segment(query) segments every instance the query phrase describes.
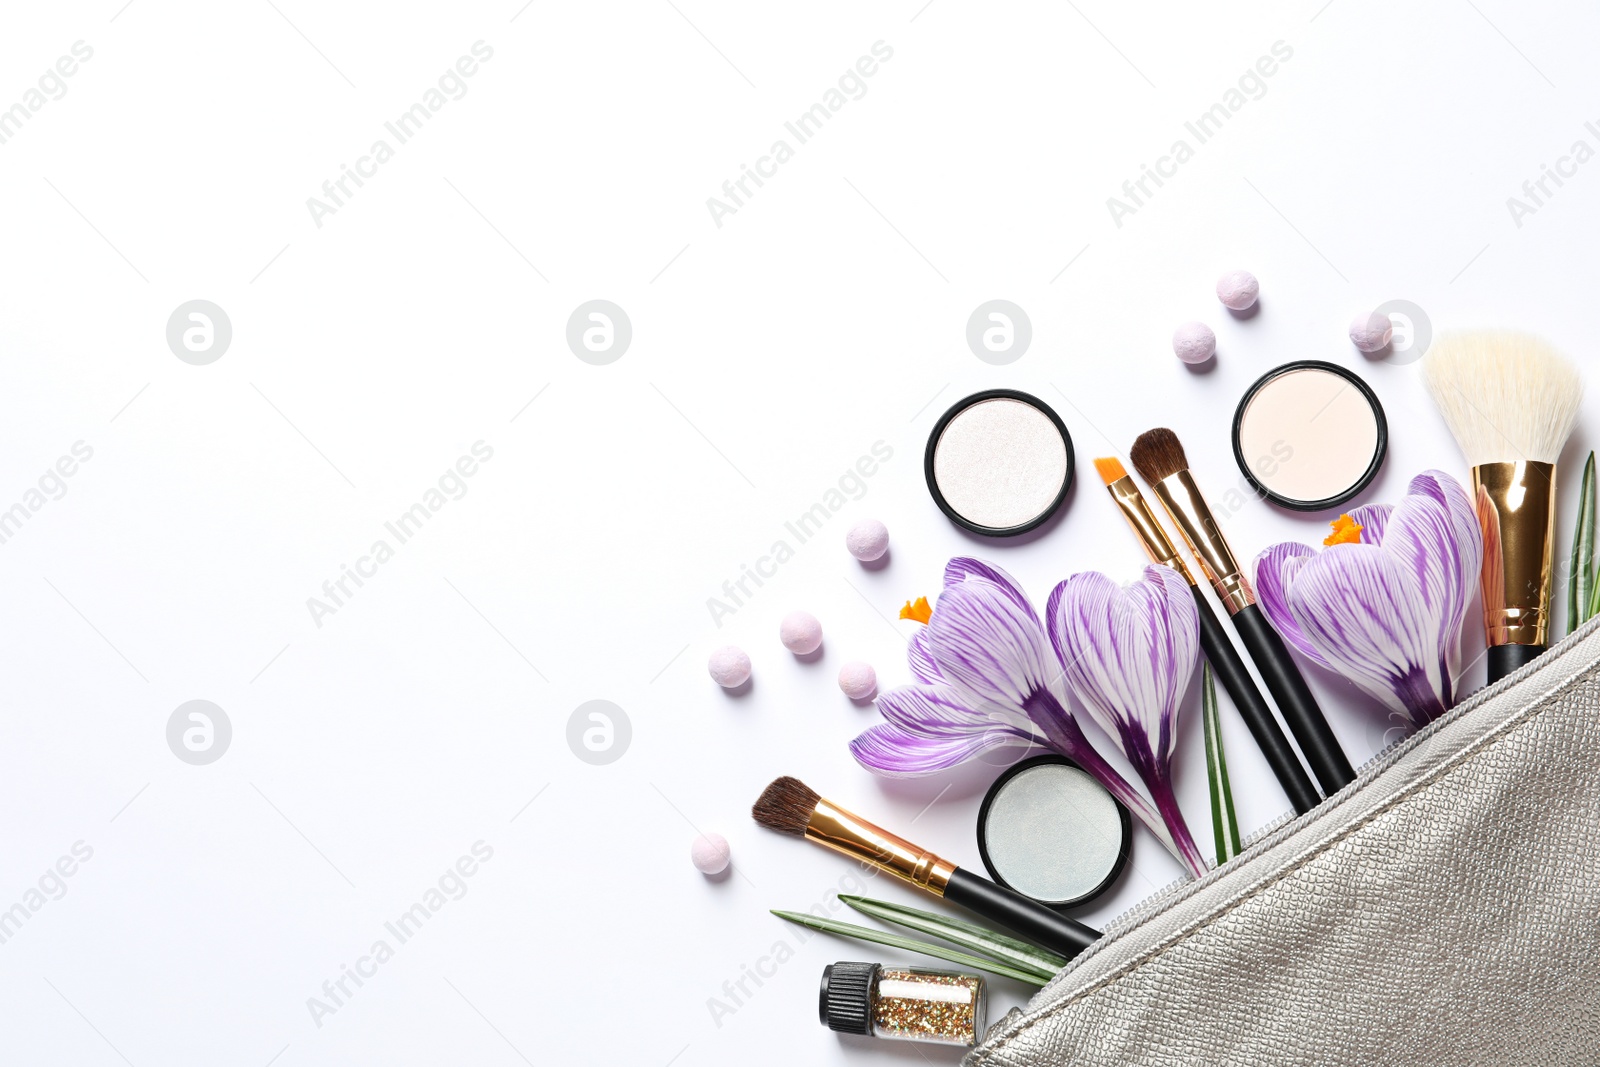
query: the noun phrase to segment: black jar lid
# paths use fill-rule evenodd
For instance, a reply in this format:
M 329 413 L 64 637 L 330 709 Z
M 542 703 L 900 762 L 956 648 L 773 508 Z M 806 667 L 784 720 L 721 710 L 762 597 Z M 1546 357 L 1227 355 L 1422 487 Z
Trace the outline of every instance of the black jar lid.
M 878 964 L 859 962 L 838 962 L 825 967 L 822 975 L 819 999 L 820 1021 L 834 1031 L 855 1034 L 871 1034 L 870 1006 L 872 982 L 878 968 Z

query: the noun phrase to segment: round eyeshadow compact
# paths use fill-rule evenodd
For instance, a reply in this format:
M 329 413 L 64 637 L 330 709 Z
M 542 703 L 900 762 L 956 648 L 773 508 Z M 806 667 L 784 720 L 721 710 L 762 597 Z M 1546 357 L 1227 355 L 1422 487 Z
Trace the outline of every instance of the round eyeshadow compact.
M 1372 482 L 1383 464 L 1387 448 L 1387 422 L 1381 405 L 1369 385 L 1352 371 L 1324 361 L 1304 360 L 1279 366 L 1258 379 L 1239 402 L 1233 425 L 1233 450 L 1242 473 L 1261 495 L 1284 508 L 1310 512 L 1333 508 L 1354 498 Z
M 1058 510 L 1070 490 L 1074 473 L 1074 452 L 1070 435 L 1059 416 L 1041 400 L 1027 393 L 997 388 L 967 396 L 944 413 L 930 435 L 924 457 L 925 478 L 934 501 L 950 520 L 970 532 L 988 536 L 1015 536 L 1039 527 Z
M 981 859 L 994 881 L 1050 907 L 1063 908 L 1086 903 L 1104 892 L 1123 870 L 1131 849 L 1132 824 L 1128 811 L 1086 772 L 1062 756 L 1046 755 L 1020 761 L 995 781 L 984 798 L 978 815 L 977 838 Z

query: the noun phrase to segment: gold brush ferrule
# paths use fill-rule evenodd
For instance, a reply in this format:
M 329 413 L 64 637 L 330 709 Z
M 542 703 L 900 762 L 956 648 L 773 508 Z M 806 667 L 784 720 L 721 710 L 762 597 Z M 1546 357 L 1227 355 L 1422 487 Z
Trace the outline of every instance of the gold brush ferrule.
M 955 869 L 954 865 L 825 800 L 818 801 L 806 827 L 805 838 L 876 866 L 938 896 L 943 896 Z
M 1131 476 L 1125 476 L 1106 485 L 1108 492 L 1131 526 L 1154 563 L 1172 568 L 1185 578 L 1192 587 L 1197 582 L 1172 543 L 1165 530 L 1156 518 Z
M 1182 470 L 1154 484 L 1152 489 L 1163 504 L 1230 616 L 1255 603 L 1255 594 L 1188 470 Z
M 1484 540 L 1484 557 L 1481 580 L 1488 645 L 1514 644 L 1543 646 L 1547 643 L 1555 516 L 1555 465 L 1551 463 L 1522 461 L 1481 464 L 1472 469 L 1474 495 Z

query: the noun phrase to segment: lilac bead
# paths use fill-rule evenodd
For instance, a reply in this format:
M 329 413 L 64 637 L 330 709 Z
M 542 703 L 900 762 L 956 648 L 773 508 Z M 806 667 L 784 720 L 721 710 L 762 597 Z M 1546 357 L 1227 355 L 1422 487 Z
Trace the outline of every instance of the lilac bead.
M 708 669 L 711 676 L 720 686 L 730 689 L 736 688 L 748 681 L 752 673 L 752 664 L 747 654 L 736 646 L 729 645 L 716 649 L 708 659 Z
M 728 842 L 720 834 L 711 833 L 696 836 L 691 845 L 691 859 L 695 867 L 705 875 L 718 875 L 728 867 L 731 856 L 731 850 Z
M 1216 339 L 1212 330 L 1202 322 L 1189 322 L 1180 326 L 1173 335 L 1173 345 L 1175 353 L 1181 361 L 1191 365 L 1204 363 L 1215 355 L 1216 347 Z
M 862 562 L 872 562 L 881 558 L 888 549 L 889 535 L 886 527 L 882 522 L 875 519 L 865 519 L 852 526 L 845 536 L 846 546 L 851 555 Z
M 853 661 L 844 665 L 839 672 L 838 681 L 841 691 L 852 700 L 868 700 L 876 692 L 877 682 L 875 671 L 871 665 L 860 661 Z
M 1380 351 L 1391 342 L 1393 330 L 1393 321 L 1386 315 L 1375 311 L 1356 316 L 1349 328 L 1349 335 L 1352 342 L 1362 353 L 1372 353 Z
M 780 626 L 780 639 L 786 648 L 797 655 L 808 655 L 816 651 L 821 645 L 823 637 L 821 624 L 815 617 L 804 611 L 795 611 L 785 617 Z
M 1222 275 L 1217 282 L 1216 290 L 1218 298 L 1225 307 L 1235 311 L 1245 311 L 1257 302 L 1259 291 L 1259 283 L 1252 273 L 1245 271 L 1232 271 Z

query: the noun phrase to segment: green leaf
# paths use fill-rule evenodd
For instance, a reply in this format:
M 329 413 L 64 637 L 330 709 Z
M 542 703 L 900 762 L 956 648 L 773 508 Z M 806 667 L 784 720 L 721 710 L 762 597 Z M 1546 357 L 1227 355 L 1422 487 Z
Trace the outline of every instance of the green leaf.
M 823 932 L 899 948 L 1011 978 L 1031 985 L 1043 987 L 1054 975 L 1015 967 L 1010 964 L 971 955 L 942 946 L 920 941 L 894 933 L 840 922 L 803 913 L 778 910 L 771 910 L 773 914 L 787 921 Z
M 1022 941 L 975 924 L 899 904 L 853 895 L 840 894 L 839 899 L 854 909 L 884 921 L 938 937 L 962 947 L 1006 961 L 1016 966 L 1052 975 L 1067 963 L 1066 958 Z
M 1241 852 L 1242 848 L 1228 775 L 1219 719 L 1214 680 L 1209 663 L 1203 666 L 1202 711 L 1209 786 L 1216 851 L 1216 864 L 1220 866 Z
M 1600 615 L 1600 576 L 1597 576 L 1594 585 L 1585 618 L 1592 618 L 1597 615 Z
M 1600 610 L 1596 595 L 1600 590 L 1595 573 L 1596 493 L 1596 473 L 1595 454 L 1591 451 L 1584 469 L 1580 493 L 1579 511 L 1574 529 L 1573 546 L 1570 558 L 1568 581 L 1568 633 L 1572 632 Z

